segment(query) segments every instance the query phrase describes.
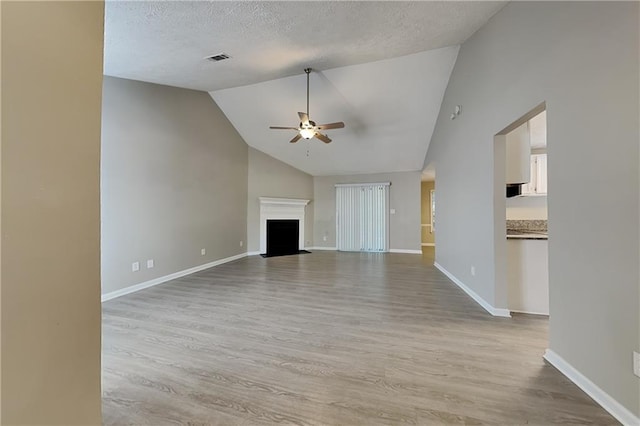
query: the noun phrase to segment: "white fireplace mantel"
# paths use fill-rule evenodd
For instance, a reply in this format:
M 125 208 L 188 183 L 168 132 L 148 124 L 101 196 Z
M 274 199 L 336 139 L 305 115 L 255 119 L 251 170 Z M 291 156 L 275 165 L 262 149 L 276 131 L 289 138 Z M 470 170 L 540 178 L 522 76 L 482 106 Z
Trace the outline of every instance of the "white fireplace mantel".
M 305 226 L 304 222 L 305 214 L 305 207 L 311 200 L 284 198 L 259 197 L 260 203 L 260 253 L 266 253 L 266 226 L 267 220 L 278 219 L 290 219 L 299 221 L 299 249 L 304 250 L 304 236 Z

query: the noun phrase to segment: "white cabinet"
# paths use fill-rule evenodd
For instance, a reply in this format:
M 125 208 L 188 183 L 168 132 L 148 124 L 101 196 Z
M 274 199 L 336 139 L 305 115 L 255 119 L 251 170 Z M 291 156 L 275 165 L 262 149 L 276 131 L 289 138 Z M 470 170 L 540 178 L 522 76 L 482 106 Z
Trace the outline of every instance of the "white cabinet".
M 535 178 L 536 185 L 535 190 L 537 194 L 547 194 L 547 154 L 538 154 L 536 155 L 532 155 L 532 161 L 535 161 L 536 165 Z
M 505 135 L 506 149 L 506 173 L 505 175 L 507 184 L 522 184 L 530 181 L 530 170 L 529 165 L 531 149 L 529 125 L 527 122 Z
M 522 185 L 522 195 L 547 195 L 547 154 L 534 154 L 530 156 L 530 182 Z
M 548 252 L 548 240 L 507 239 L 507 271 L 508 293 L 508 307 L 511 311 L 535 314 L 549 315 Z

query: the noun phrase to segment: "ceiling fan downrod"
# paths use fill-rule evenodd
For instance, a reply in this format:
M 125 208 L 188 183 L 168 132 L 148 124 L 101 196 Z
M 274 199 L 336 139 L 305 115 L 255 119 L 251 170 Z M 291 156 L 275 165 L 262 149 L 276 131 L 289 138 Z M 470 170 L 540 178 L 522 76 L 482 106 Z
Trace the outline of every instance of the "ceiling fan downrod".
M 309 117 L 309 83 L 310 73 L 312 69 L 310 68 L 305 68 L 304 71 L 306 73 L 307 77 L 307 102 L 306 109 L 307 117 Z

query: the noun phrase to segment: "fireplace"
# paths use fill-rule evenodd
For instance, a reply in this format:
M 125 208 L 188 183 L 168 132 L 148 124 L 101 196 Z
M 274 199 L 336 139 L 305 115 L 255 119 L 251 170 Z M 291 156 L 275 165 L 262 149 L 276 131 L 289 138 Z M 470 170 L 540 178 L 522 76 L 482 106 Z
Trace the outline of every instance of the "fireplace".
M 309 200 L 281 198 L 263 197 L 259 197 L 260 203 L 260 253 L 268 253 L 267 242 L 267 223 L 273 221 L 293 221 L 297 222 L 297 241 L 296 250 L 304 250 L 305 207 L 309 202 Z
M 299 251 L 299 220 L 291 219 L 271 219 L 267 221 L 267 232 L 266 236 L 267 240 L 266 256 L 277 256 L 293 254 L 297 254 Z

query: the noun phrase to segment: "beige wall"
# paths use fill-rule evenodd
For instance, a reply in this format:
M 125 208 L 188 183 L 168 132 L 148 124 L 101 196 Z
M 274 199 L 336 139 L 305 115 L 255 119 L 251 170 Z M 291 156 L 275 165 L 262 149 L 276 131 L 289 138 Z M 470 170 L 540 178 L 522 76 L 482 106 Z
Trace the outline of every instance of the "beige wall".
M 421 243 L 426 244 L 434 244 L 435 240 L 435 235 L 430 226 L 422 226 L 426 224 L 431 224 L 431 190 L 435 189 L 435 181 L 422 181 L 421 184 Z
M 100 358 L 100 231 L 99 190 L 100 122 L 103 46 L 103 2 L 12 2 L 2 1 L 1 5 L 2 23 L 2 137 L 1 260 L 2 294 L 1 355 L 2 363 L 2 424 L 72 424 L 95 425 L 101 423 Z
M 295 198 L 313 200 L 313 177 L 256 149 L 249 147 L 247 218 L 247 236 L 248 240 L 247 251 L 252 252 L 259 251 L 260 245 L 260 229 L 259 225 L 260 213 L 259 197 Z M 305 208 L 305 247 L 312 246 L 313 234 L 313 213 L 314 205 L 312 200 Z
M 314 176 L 314 246 L 321 247 L 336 247 L 336 224 L 335 220 L 336 202 L 335 184 L 342 183 L 362 183 L 391 182 L 390 193 L 390 208 L 396 210 L 395 214 L 390 216 L 389 230 L 390 236 L 390 248 L 404 250 L 421 250 L 420 239 L 420 186 L 421 172 L 399 172 L 397 173 L 384 173 L 364 175 L 334 176 Z M 326 240 L 322 239 L 326 236 Z
M 494 204 L 494 164 L 504 164 L 494 157 L 494 135 L 539 104 L 546 101 L 549 193 L 548 198 L 550 303 L 550 348 L 635 415 L 640 415 L 640 386 L 632 368 L 632 351 L 640 349 L 638 216 L 639 52 L 639 4 L 635 2 L 511 2 L 462 45 L 449 83 L 425 164 L 437 164 L 438 181 L 437 262 L 490 303 L 499 308 L 506 307 L 506 294 L 501 279 L 504 257 L 494 255 L 494 248 L 507 245 L 504 239 L 504 183 L 496 183 Z M 448 118 L 455 105 L 462 105 L 463 114 L 453 121 Z M 470 265 L 475 265 L 475 277 L 470 274 Z
M 207 93 L 109 77 L 105 77 L 103 99 L 102 154 L 102 294 L 245 252 L 247 225 L 247 145 Z M 140 271 L 132 273 L 131 264 L 136 261 L 140 262 Z M 146 259 L 154 259 L 154 269 L 146 269 Z M 201 256 L 201 248 L 206 248 L 206 256 Z

